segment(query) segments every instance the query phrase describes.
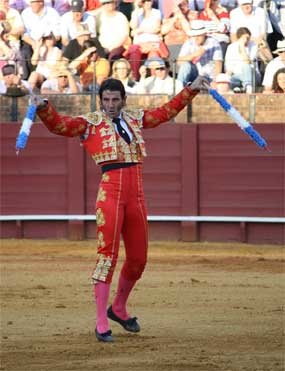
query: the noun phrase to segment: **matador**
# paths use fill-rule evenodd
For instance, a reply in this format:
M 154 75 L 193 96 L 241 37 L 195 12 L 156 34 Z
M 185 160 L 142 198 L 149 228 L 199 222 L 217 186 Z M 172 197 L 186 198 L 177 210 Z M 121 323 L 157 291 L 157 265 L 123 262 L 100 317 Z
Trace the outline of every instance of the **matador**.
M 105 342 L 113 342 L 114 338 L 110 329 L 109 319 L 119 323 L 126 331 L 139 332 L 140 326 L 136 317 L 131 317 L 127 310 L 127 301 L 132 290 L 144 271 L 147 260 L 148 234 L 147 217 L 142 181 L 142 167 L 143 159 L 146 155 L 145 143 L 142 134 L 142 129 L 154 128 L 161 124 L 174 118 L 209 82 L 203 77 L 198 77 L 190 86 L 186 86 L 182 91 L 159 108 L 149 109 L 127 109 L 125 90 L 121 81 L 110 78 L 102 83 L 99 90 L 100 110 L 75 117 L 60 115 L 50 103 L 36 96 L 31 98 L 37 107 L 37 113 L 41 120 L 52 133 L 68 137 L 79 137 L 84 148 L 101 168 L 102 176 L 99 186 L 96 204 L 97 248 L 97 259 L 92 276 L 96 308 L 96 323 L 95 332 L 97 340 Z M 112 305 L 108 307 L 110 288 L 114 271 L 117 262 L 121 235 L 123 240 L 125 249 L 125 259 L 119 277 L 117 290 Z

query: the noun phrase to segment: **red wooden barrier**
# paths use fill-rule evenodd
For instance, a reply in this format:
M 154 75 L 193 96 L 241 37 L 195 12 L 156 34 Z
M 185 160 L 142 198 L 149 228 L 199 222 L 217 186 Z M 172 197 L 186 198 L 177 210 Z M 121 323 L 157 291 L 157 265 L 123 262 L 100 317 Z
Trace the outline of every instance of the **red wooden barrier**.
M 144 166 L 144 185 L 149 215 L 183 215 L 285 217 L 284 187 L 285 167 L 284 151 L 285 125 L 277 124 L 259 124 L 258 129 L 268 141 L 272 152 L 261 151 L 236 125 L 224 124 L 196 125 L 175 124 L 165 124 L 156 129 L 144 131 L 148 154 Z M 93 214 L 100 175 L 100 169 L 96 167 L 94 161 L 86 156 L 77 138 L 69 139 L 52 135 L 40 123 L 34 126 L 26 149 L 17 158 L 14 148 L 19 125 L 14 123 L 2 123 L 0 127 L 1 133 L 1 184 L 0 197 L 2 215 L 35 214 Z M 152 239 L 169 239 L 223 241 L 243 241 L 257 243 L 285 243 L 285 231 L 284 224 L 191 222 L 150 222 L 150 235 Z M 95 238 L 95 222 L 33 221 L 18 222 L 1 222 L 1 237 L 52 238 Z

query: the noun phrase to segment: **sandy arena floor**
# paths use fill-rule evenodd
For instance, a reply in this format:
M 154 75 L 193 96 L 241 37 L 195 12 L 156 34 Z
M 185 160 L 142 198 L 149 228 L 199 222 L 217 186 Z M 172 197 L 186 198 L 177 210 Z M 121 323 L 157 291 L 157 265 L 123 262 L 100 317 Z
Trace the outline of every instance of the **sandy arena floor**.
M 114 344 L 98 343 L 94 335 L 95 312 L 90 281 L 95 255 L 95 245 L 94 241 L 78 242 L 57 240 L 51 241 L 1 240 L 1 371 L 87 371 L 91 370 L 132 371 L 285 371 L 283 338 L 284 332 L 284 251 L 281 247 L 228 244 L 151 243 L 148 266 L 144 275 L 130 299 L 129 311 L 138 317 L 143 330 L 138 334 L 127 334 L 118 324 L 112 323 L 113 334 L 116 340 Z M 120 259 L 112 289 L 113 296 L 120 266 Z

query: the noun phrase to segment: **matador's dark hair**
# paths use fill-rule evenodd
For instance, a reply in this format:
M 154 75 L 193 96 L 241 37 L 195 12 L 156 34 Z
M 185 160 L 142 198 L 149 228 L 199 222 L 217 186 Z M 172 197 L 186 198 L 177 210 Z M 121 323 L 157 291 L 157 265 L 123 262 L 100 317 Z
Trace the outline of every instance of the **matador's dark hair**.
M 99 89 L 99 96 L 101 100 L 102 98 L 103 92 L 106 90 L 115 91 L 119 91 L 122 98 L 123 99 L 125 98 L 126 94 L 125 89 L 123 84 L 120 80 L 112 78 L 107 78 L 109 79 L 104 80 L 101 85 Z

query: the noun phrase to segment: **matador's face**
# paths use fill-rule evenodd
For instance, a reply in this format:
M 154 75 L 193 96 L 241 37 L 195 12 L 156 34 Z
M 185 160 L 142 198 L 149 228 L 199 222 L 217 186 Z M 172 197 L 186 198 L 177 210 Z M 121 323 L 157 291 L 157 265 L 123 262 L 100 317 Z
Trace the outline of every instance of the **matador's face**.
M 101 105 L 101 109 L 112 119 L 119 116 L 122 108 L 124 107 L 126 102 L 126 98 L 122 98 L 120 91 L 116 91 L 104 90 L 102 94 Z

